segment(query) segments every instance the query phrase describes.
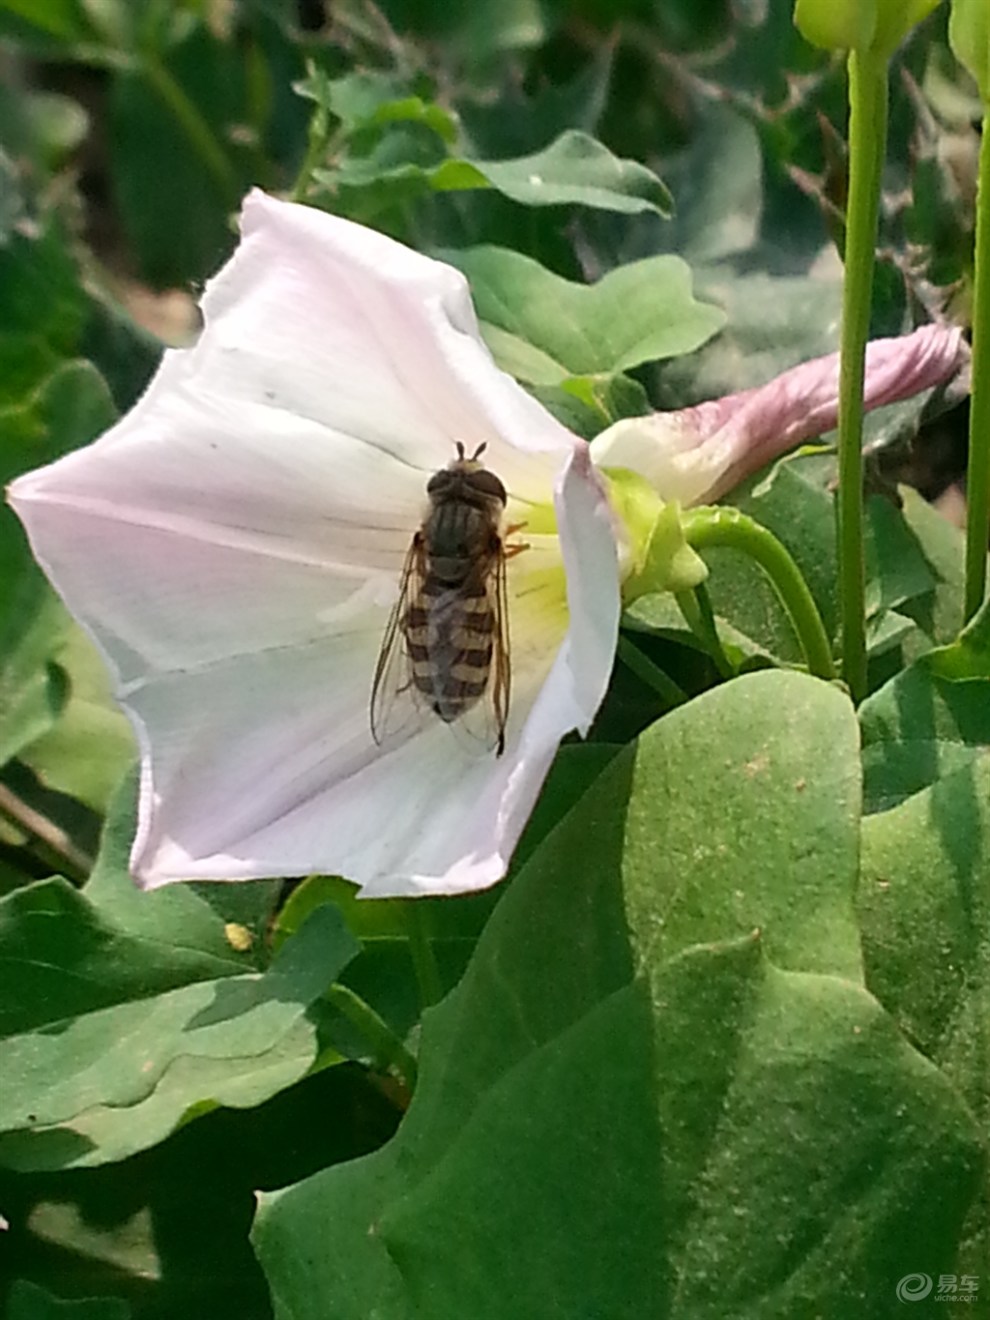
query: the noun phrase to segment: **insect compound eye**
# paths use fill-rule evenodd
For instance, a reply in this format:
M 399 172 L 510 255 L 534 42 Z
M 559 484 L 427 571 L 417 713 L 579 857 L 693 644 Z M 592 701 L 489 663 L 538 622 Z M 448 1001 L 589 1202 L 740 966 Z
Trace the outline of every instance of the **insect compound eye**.
M 444 490 L 449 489 L 452 483 L 453 475 L 448 469 L 441 469 L 432 475 L 427 483 L 426 490 L 428 495 L 434 495 L 440 493 Z
M 485 496 L 497 499 L 504 505 L 507 501 L 507 494 L 503 483 L 494 473 L 486 469 L 480 469 L 471 473 L 469 478 L 472 489 Z

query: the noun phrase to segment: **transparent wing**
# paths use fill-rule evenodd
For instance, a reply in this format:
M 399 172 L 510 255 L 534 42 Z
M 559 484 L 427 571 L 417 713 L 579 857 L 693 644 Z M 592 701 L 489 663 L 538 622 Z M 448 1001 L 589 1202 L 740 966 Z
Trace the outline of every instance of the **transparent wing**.
M 507 560 L 504 548 L 500 540 L 493 580 L 493 606 L 495 614 L 495 631 L 491 691 L 497 735 L 496 754 L 501 755 L 504 749 L 511 691 L 511 657 L 509 629 L 508 589 L 506 565 Z
M 420 593 L 426 570 L 426 556 L 422 534 L 417 531 L 408 550 L 401 575 L 398 596 L 386 626 L 373 677 L 370 702 L 370 723 L 372 736 L 379 745 L 389 736 L 401 731 L 421 714 L 413 684 L 403 625 L 407 612 Z

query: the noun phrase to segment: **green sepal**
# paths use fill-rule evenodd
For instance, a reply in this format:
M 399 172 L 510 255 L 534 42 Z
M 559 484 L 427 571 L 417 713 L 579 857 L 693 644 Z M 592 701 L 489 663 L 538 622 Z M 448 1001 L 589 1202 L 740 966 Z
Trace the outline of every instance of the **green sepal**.
M 703 560 L 688 543 L 684 532 L 679 502 L 663 502 L 650 483 L 638 473 L 624 468 L 601 469 L 608 486 L 610 502 L 624 532 L 621 548 L 623 602 L 626 607 L 642 595 L 691 590 L 707 578 L 708 570 Z
M 939 0 L 797 0 L 794 12 L 794 22 L 804 37 L 812 44 L 828 50 L 854 50 L 862 54 L 871 54 L 887 59 L 911 30 L 935 8 Z M 976 5 L 982 4 L 985 0 L 976 0 Z

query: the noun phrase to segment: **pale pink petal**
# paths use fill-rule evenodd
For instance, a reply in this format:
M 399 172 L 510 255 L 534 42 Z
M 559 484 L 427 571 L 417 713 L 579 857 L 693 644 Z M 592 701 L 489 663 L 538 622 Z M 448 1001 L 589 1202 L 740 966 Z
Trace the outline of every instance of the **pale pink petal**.
M 677 500 L 684 505 L 714 500 L 788 449 L 833 429 L 837 425 L 839 357 L 835 354 L 796 366 L 765 385 L 674 412 L 660 413 L 618 422 L 593 441 L 592 452 L 598 466 L 629 468 L 646 477 L 665 500 Z M 960 330 L 929 324 L 906 336 L 873 341 L 867 347 L 864 404 L 867 410 L 902 400 L 946 381 L 961 367 L 967 352 Z

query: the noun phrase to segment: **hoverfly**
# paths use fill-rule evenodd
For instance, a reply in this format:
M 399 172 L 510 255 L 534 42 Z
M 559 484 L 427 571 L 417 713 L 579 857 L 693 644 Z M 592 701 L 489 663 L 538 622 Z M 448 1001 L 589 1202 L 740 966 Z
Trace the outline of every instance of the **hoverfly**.
M 506 547 L 500 527 L 508 496 L 501 480 L 480 462 L 484 443 L 468 459 L 462 443 L 456 442 L 457 457 L 427 481 L 428 509 L 406 555 L 398 596 L 385 631 L 373 679 L 370 710 L 371 731 L 376 743 L 384 738 L 395 698 L 406 692 L 446 723 L 452 723 L 485 701 L 497 756 L 504 750 L 511 681 L 506 574 L 506 560 L 525 546 Z

